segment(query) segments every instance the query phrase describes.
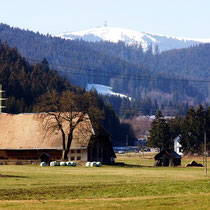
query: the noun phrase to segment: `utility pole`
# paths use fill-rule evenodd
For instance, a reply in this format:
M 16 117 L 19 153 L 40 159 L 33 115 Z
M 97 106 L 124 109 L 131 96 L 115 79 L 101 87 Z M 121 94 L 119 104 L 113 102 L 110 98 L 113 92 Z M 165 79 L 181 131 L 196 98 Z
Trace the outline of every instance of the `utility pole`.
M 2 113 L 2 108 L 5 108 L 5 106 L 2 106 L 2 101 L 7 99 L 3 98 L 2 99 L 2 94 L 4 91 L 2 89 L 2 85 L 0 83 L 0 113 Z
M 128 135 L 126 135 L 126 145 L 127 155 L 128 157 Z
M 204 133 L 204 159 L 205 171 L 206 176 L 207 174 L 207 151 L 206 138 L 206 130 Z

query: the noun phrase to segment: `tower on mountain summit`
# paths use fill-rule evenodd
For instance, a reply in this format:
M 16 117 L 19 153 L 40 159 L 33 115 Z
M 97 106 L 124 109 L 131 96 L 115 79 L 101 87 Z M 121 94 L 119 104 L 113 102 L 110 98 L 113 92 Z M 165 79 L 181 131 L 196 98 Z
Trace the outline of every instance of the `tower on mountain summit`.
M 107 20 L 105 20 L 104 25 L 104 27 L 107 27 Z

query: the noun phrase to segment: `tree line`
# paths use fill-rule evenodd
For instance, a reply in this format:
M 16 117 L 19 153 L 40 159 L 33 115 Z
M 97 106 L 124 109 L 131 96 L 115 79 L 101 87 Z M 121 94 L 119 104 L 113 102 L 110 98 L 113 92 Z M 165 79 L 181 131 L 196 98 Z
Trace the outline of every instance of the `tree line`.
M 190 106 L 188 103 L 183 103 L 173 102 L 169 101 L 168 103 L 165 102 L 164 104 L 158 103 L 159 102 L 155 99 L 151 99 L 150 97 L 146 97 L 143 99 L 139 100 L 135 99 L 131 99 L 124 97 L 108 95 L 103 95 L 105 96 L 101 96 L 106 103 L 111 104 L 117 115 L 122 119 L 130 119 L 134 117 L 134 116 L 145 115 L 155 115 L 159 109 L 165 115 L 170 116 L 181 115 L 185 115 Z
M 201 104 L 196 110 L 191 106 L 188 110 L 185 116 L 182 117 L 178 116 L 174 119 L 165 119 L 161 112 L 162 111 L 158 111 L 151 125 L 150 135 L 148 139 L 148 145 L 152 147 L 157 147 L 162 149 L 166 149 L 173 148 L 173 139 L 180 135 L 180 143 L 185 154 L 196 154 L 194 153 L 200 154 L 203 152 L 203 148 L 204 136 L 206 133 L 207 145 L 210 150 L 210 107 L 205 109 Z

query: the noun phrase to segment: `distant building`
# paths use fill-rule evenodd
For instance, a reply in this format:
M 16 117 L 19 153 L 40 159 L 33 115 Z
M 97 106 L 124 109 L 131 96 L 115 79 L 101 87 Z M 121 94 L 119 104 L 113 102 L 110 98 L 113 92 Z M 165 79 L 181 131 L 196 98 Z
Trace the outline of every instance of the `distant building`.
M 38 160 L 43 161 L 60 160 L 62 156 L 62 133 L 56 130 L 46 130 L 45 127 L 44 117 L 45 113 L 40 114 L 20 114 L 16 115 L 8 114 L 0 114 L 0 162 L 3 160 Z M 113 163 L 116 157 L 114 153 L 110 138 L 110 134 L 100 125 L 98 124 L 97 128 L 94 128 L 89 118 L 83 127 L 84 122 L 80 122 L 79 126 L 74 131 L 69 156 L 70 161 L 100 161 L 105 164 Z M 69 129 L 67 125 L 65 129 Z
M 135 145 L 141 148 L 145 148 L 146 147 L 147 139 L 145 138 L 141 139 L 137 139 L 135 142 Z
M 183 155 L 182 145 L 180 143 L 180 136 L 177 136 L 174 140 L 174 150 L 177 154 L 182 155 Z

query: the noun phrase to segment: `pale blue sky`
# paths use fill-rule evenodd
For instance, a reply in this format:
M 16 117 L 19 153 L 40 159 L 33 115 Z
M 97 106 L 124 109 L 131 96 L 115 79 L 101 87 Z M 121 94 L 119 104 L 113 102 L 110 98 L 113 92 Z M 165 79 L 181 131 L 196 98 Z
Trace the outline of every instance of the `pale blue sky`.
M 107 20 L 109 26 L 126 28 L 138 31 L 156 33 L 166 35 L 182 37 L 203 38 L 210 38 L 210 0 L 32 0 L 0 0 L 0 22 L 8 24 L 11 26 L 34 31 L 46 34 L 46 33 L 55 34 L 70 31 L 78 31 L 104 25 L 104 21 Z

